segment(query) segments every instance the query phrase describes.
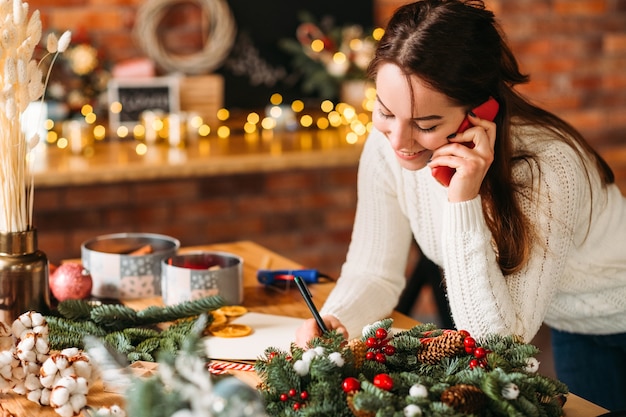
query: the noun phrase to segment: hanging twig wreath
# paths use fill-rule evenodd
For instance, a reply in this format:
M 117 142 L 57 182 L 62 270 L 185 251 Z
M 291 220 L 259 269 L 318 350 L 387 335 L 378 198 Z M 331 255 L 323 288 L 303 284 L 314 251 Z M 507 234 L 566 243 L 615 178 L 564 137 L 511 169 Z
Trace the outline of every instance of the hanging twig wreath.
M 165 70 L 175 72 L 181 72 L 185 74 L 195 74 L 208 73 L 217 68 L 224 61 L 233 45 L 236 33 L 236 26 L 234 18 L 228 5 L 225 0 L 147 0 L 138 10 L 134 32 L 135 37 L 146 54 Z M 207 22 L 208 32 L 204 48 L 199 52 L 192 54 L 177 54 L 167 50 L 158 38 L 158 26 L 170 8 L 179 4 L 192 2 L 198 4 L 202 10 L 203 16 Z

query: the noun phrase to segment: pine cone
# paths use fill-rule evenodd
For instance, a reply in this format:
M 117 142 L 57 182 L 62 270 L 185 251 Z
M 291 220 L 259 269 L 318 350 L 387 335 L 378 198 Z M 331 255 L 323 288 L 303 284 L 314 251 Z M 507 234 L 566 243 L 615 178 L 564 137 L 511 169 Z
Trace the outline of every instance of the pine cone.
M 348 347 L 352 352 L 354 357 L 355 365 L 355 369 L 360 369 L 365 361 L 367 351 L 367 347 L 365 342 L 359 339 L 353 339 L 348 342 Z
M 377 413 L 373 412 L 362 410 L 357 410 L 354 405 L 353 400 L 353 394 L 348 394 L 346 399 L 349 408 L 355 417 L 374 417 Z
M 441 401 L 455 409 L 455 410 L 464 414 L 473 414 L 478 412 L 486 406 L 486 396 L 482 390 L 476 386 L 464 384 L 458 384 L 450 387 L 443 392 L 441 396 Z
M 430 340 L 428 343 L 422 344 L 420 349 L 417 354 L 417 361 L 428 364 L 437 364 L 445 357 L 453 357 L 461 353 L 465 352 L 464 343 L 463 344 L 464 337 L 461 333 L 454 331 L 446 332 Z

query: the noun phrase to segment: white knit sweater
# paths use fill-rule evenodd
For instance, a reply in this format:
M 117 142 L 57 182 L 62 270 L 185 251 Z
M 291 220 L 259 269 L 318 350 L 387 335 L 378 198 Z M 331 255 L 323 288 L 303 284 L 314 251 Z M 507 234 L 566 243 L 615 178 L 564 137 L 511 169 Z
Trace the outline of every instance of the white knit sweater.
M 530 342 L 543 322 L 557 329 L 588 334 L 606 334 L 626 331 L 626 200 L 615 185 L 602 189 L 596 173 L 592 170 L 590 187 L 581 161 L 567 145 L 552 139 L 546 130 L 516 128 L 517 145 L 538 153 L 541 175 L 534 164 L 519 163 L 513 175 L 530 186 L 521 203 L 522 210 L 537 222 L 541 242 L 533 246 L 530 260 L 520 273 L 504 277 L 497 264 L 490 231 L 485 223 L 480 197 L 462 203 L 448 203 L 446 189 L 433 179 L 430 168 L 412 171 L 401 168 L 386 138 L 376 130 L 368 138 L 361 157 L 358 178 L 358 202 L 351 244 L 337 284 L 320 312 L 338 317 L 348 329 L 351 338 L 360 336 L 363 326 L 388 316 L 395 306 L 406 281 L 405 273 L 411 241 L 414 237 L 422 252 L 444 270 L 447 292 L 456 328 L 468 330 L 474 337 L 489 333 L 516 334 Z

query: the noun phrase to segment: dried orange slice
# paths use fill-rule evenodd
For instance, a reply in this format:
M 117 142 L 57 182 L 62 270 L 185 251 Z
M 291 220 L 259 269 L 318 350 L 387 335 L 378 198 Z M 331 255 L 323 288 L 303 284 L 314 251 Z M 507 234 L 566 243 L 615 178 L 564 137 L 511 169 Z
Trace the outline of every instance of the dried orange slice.
M 243 306 L 237 305 L 233 305 L 231 306 L 224 306 L 216 310 L 216 311 L 221 313 L 228 317 L 238 317 L 248 312 L 247 308 Z
M 241 324 L 234 324 L 225 324 L 217 326 L 211 326 L 209 330 L 212 335 L 219 337 L 230 338 L 241 337 L 246 336 L 252 333 L 252 328 L 249 326 Z
M 225 314 L 221 312 L 216 310 L 217 311 L 212 311 L 211 313 L 213 320 L 210 324 L 210 326 L 214 326 L 221 325 L 227 323 L 228 320 Z

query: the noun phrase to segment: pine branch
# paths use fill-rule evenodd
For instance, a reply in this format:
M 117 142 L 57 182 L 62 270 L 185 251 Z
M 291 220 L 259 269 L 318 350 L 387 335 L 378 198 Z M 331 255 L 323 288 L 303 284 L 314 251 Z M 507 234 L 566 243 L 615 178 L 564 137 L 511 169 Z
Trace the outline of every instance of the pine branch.
M 103 328 L 113 331 L 122 329 L 137 325 L 137 312 L 128 306 L 116 304 L 104 304 L 95 307 L 91 310 L 90 317 L 92 321 Z
M 82 349 L 84 345 L 83 337 L 87 335 L 91 335 L 99 337 L 103 336 L 107 333 L 102 329 L 90 321 L 77 322 L 60 317 L 48 316 L 46 318 L 49 329 L 49 338 L 50 348 L 54 350 L 61 350 L 68 347 L 77 347 Z
M 91 311 L 94 306 L 86 301 L 84 300 L 73 300 L 71 299 L 60 302 L 57 308 L 58 312 L 65 318 L 71 320 L 86 320 L 90 318 Z
M 151 306 L 137 313 L 137 321 L 142 325 L 166 322 L 188 317 L 197 316 L 218 309 L 226 304 L 222 296 L 211 296 L 189 301 L 183 302 L 176 305 L 163 307 Z

